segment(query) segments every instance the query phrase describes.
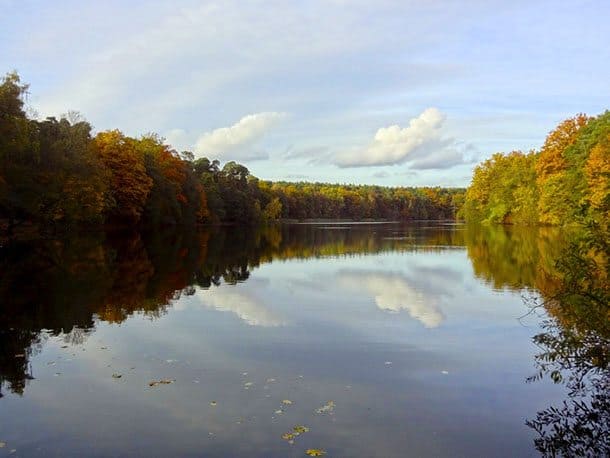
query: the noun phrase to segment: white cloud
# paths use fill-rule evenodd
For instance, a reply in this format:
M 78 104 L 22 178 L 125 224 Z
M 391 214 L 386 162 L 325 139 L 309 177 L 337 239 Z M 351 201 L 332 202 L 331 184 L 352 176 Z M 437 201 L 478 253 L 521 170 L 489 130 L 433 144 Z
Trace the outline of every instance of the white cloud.
M 404 127 L 394 125 L 378 129 L 373 140 L 368 147 L 345 152 L 337 156 L 335 163 L 340 167 L 381 166 L 398 164 L 409 162 L 411 167 L 415 169 L 438 168 L 447 168 L 464 162 L 464 158 L 455 139 L 444 137 L 442 130 L 446 117 L 438 108 L 427 108 L 418 117 L 411 119 L 408 126 Z
M 222 127 L 205 133 L 198 138 L 195 144 L 195 152 L 199 155 L 208 155 L 216 158 L 231 159 L 258 159 L 267 154 L 255 152 L 252 148 L 269 130 L 286 117 L 286 113 L 272 112 L 262 112 L 245 116 L 236 123 L 229 127 Z
M 406 310 L 412 318 L 416 319 L 429 328 L 437 327 L 444 321 L 445 317 L 438 305 L 438 297 L 426 293 L 423 289 L 411 284 L 408 279 L 398 273 L 376 272 L 349 272 L 345 271 L 338 274 L 338 283 L 352 290 L 364 290 L 372 295 L 378 308 L 382 310 L 396 313 Z

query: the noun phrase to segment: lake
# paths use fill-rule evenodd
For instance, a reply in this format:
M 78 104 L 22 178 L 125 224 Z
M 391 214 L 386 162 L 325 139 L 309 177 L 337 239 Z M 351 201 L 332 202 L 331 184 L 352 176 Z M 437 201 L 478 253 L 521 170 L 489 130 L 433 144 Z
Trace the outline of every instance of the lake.
M 190 233 L 174 231 L 144 233 L 84 234 L 66 239 L 17 241 L 3 244 L 0 286 L 0 456 L 198 456 L 299 457 L 323 451 L 330 457 L 440 457 L 539 456 L 534 442 L 538 434 L 525 423 L 539 412 L 566 399 L 566 388 L 547 379 L 527 380 L 536 373 L 535 358 L 541 348 L 531 339 L 541 332 L 546 313 L 531 306 L 553 277 L 554 260 L 564 241 L 560 230 L 545 228 L 473 227 L 456 224 L 320 224 L 274 226 L 258 230 L 235 227 Z

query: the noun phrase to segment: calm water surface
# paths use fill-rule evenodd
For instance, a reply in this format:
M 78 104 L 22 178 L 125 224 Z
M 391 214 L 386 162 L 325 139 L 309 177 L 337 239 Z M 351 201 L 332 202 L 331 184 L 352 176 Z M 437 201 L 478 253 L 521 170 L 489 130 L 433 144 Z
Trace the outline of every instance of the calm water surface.
M 530 339 L 540 331 L 541 312 L 529 314 L 522 295 L 535 295 L 561 239 L 555 231 L 468 227 L 456 225 L 321 225 L 291 225 L 257 231 L 239 228 L 189 234 L 174 233 L 95 235 L 7 244 L 3 247 L 0 286 L 0 442 L 0 456 L 305 456 L 306 449 L 322 449 L 331 457 L 537 456 L 533 432 L 524 422 L 565 397 L 563 388 L 545 381 L 525 383 L 535 371 L 533 359 L 538 349 Z M 283 439 L 296 426 L 305 426 L 309 431 Z

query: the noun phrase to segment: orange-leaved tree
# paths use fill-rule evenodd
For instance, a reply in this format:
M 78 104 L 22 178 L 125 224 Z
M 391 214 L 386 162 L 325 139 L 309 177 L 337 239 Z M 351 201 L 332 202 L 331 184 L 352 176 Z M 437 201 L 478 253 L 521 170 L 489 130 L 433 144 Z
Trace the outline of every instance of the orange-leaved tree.
M 142 214 L 153 183 L 152 179 L 147 174 L 143 156 L 136 148 L 134 139 L 127 137 L 118 130 L 98 133 L 92 142 L 92 146 L 104 165 L 111 173 L 110 194 L 114 202 L 110 209 L 109 216 L 111 220 L 125 221 L 136 223 L 140 220 Z

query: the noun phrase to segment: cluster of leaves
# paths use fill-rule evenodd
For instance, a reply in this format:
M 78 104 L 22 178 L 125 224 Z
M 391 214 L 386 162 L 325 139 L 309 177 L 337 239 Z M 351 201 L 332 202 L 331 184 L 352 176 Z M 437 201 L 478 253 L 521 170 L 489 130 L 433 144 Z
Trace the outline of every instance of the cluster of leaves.
M 581 115 L 565 120 L 549 134 L 541 150 L 527 153 L 516 151 L 506 154 L 498 153 L 475 168 L 472 182 L 466 193 L 461 215 L 467 220 L 477 222 L 560 225 L 592 221 L 602 223 L 610 220 L 610 110 L 596 117 Z
M 91 125 L 75 114 L 39 121 L 26 116 L 24 101 L 28 86 L 22 83 L 16 73 L 8 73 L 0 84 L 0 225 L 10 231 L 20 225 L 45 229 L 89 224 L 134 225 L 152 225 L 212 223 L 256 223 L 266 220 L 318 218 L 377 219 L 452 219 L 463 198 L 463 190 L 434 188 L 387 188 L 363 186 L 293 183 L 260 181 L 243 165 L 230 161 L 221 168 L 219 161 L 203 158 L 195 160 L 192 152 L 176 152 L 154 133 L 134 139 L 117 130 L 101 132 L 93 136 Z

